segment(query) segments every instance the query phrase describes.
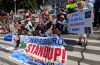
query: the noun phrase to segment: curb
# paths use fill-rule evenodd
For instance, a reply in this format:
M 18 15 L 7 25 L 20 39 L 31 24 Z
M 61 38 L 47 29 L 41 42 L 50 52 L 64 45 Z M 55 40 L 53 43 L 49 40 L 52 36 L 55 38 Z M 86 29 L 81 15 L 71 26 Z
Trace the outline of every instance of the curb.
M 14 43 L 13 45 L 12 42 L 6 41 L 0 39 L 0 50 L 8 53 L 12 53 L 14 51 L 9 49 L 9 48 L 13 47 Z
M 88 39 L 93 40 L 100 40 L 100 34 L 96 35 L 89 35 Z M 74 34 L 67 34 L 65 35 L 61 35 L 65 38 L 79 38 L 79 36 Z
M 100 43 L 100 40 L 94 40 L 88 39 L 88 42 L 91 43 L 91 42 L 94 43 Z M 78 41 L 80 39 L 76 38 L 64 38 L 64 40 L 73 40 Z
M 4 38 L 5 37 L 1 37 L 0 35 L 0 40 L 3 40 Z
M 0 47 L 0 50 L 5 52 L 8 53 L 12 53 L 13 51 L 5 49 L 6 48 Z

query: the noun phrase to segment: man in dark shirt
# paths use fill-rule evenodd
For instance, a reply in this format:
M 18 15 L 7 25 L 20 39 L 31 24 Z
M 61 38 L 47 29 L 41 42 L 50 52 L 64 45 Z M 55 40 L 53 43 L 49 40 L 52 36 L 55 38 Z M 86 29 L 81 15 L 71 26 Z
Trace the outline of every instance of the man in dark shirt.
M 100 0 L 95 0 L 94 7 L 94 27 L 100 27 Z

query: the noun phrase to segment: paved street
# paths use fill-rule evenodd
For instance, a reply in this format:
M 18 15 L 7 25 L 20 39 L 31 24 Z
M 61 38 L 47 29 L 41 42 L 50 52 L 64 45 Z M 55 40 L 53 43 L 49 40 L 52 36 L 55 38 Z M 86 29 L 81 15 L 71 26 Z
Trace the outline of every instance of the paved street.
M 0 51 L 0 65 L 24 65 L 20 63 L 13 60 L 9 58 L 10 54 L 10 53 L 2 51 Z
M 25 65 L 25 63 L 29 63 L 31 65 L 38 65 L 42 64 L 45 65 L 62 65 L 63 62 L 63 65 L 100 65 L 100 0 L 0 0 L 0 65 Z M 84 47 L 78 46 L 79 36 L 74 34 L 85 34 L 83 33 L 88 34 L 90 35 L 86 38 L 88 39 L 87 46 Z M 16 43 L 3 40 L 12 40 L 12 35 L 16 35 L 17 36 L 13 38 L 16 42 Z M 19 47 L 19 45 L 21 49 L 16 51 L 12 56 L 15 59 L 12 59 L 10 55 L 16 50 L 13 49 L 18 49 Z M 62 38 L 64 38 L 64 45 L 62 39 L 59 39 L 60 37 L 60 34 L 62 34 Z M 80 35 L 80 38 L 84 38 L 83 40 L 87 39 L 85 38 L 86 36 Z M 36 36 L 43 36 L 41 37 L 47 36 L 48 38 L 44 38 L 38 37 Z M 48 37 L 51 35 L 57 35 L 57 36 L 53 37 Z M 21 36 L 23 37 L 19 38 L 20 35 L 27 35 L 25 36 Z M 40 64 L 38 64 L 30 60 L 33 60 Z M 28 36 L 35 36 L 33 37 L 26 37 Z M 21 44 L 20 45 L 20 40 L 23 43 Z M 63 43 L 64 49 L 62 46 Z M 67 55 L 67 59 L 66 60 L 66 55 Z M 26 53 L 26 55 L 24 54 L 22 53 Z M 59 36 L 59 38 L 57 37 L 58 35 Z M 68 61 L 67 62 L 67 63 L 64 62 Z M 22 63 L 23 61 L 24 63 L 24 64 Z M 18 60 L 20 61 L 15 61 Z M 93 31 L 93 35 L 92 33 Z
M 100 32 L 96 33 L 98 32 L 95 32 L 95 37 L 90 37 L 88 41 L 88 44 L 85 51 L 82 53 L 81 53 L 84 49 L 84 48 L 77 45 L 78 38 L 77 35 L 64 35 L 64 37 L 66 44 L 65 49 L 66 47 L 68 58 L 66 59 L 67 61 L 67 65 L 100 65 L 100 40 L 99 39 L 100 35 L 99 34 Z M 0 65 L 25 65 L 19 62 L 15 62 L 17 61 L 10 59 L 12 58 L 9 58 L 10 55 L 14 50 L 13 51 L 15 44 L 11 42 L 5 41 L 2 40 L 3 37 L 3 35 L 1 35 L 2 37 L 0 37 L 1 38 L 0 43 Z M 85 58 L 83 59 L 81 60 L 83 61 L 80 61 L 83 56 Z M 99 40 L 96 40 L 97 39 Z
M 83 55 L 84 59 L 79 63 L 78 64 L 78 60 L 79 62 L 82 57 L 81 55 L 83 54 L 81 53 L 84 48 L 81 47 L 77 45 L 77 40 L 79 39 L 75 38 L 65 38 L 65 42 L 66 42 L 68 46 L 65 46 L 67 51 L 68 57 L 69 58 L 65 60 L 67 60 L 67 65 L 100 65 L 100 40 L 89 40 L 88 43 L 88 47 L 87 45 L 85 52 L 84 50 Z M 22 64 L 13 60 L 9 58 L 9 56 L 12 52 L 14 48 L 14 44 L 13 43 L 1 40 L 0 41 L 0 47 L 4 48 L 2 49 L 0 49 L 1 50 L 0 53 L 0 65 L 25 65 L 23 64 Z
M 0 0 L 0 65 L 26 65 L 24 64 L 31 65 L 100 65 L 100 0 Z M 85 43 L 87 42 L 87 45 L 85 45 L 81 44 L 82 40 L 84 44 Z M 80 42 L 79 44 L 77 43 Z
M 83 52 L 83 56 L 82 56 L 82 53 L 81 53 L 84 48 L 80 47 L 81 46 L 74 45 L 74 47 L 71 43 L 72 50 L 71 48 L 68 52 L 67 50 L 68 56 L 68 65 L 78 65 L 78 62 L 82 57 L 84 57 L 84 58 L 80 63 L 79 65 L 100 65 L 100 58 L 99 60 L 100 56 L 100 52 L 99 54 L 100 50 L 100 43 L 99 45 L 100 41 L 96 42 L 97 43 L 93 42 L 89 42 L 87 48 L 86 46 L 86 50 Z M 91 41 L 91 40 L 90 39 L 90 41 Z

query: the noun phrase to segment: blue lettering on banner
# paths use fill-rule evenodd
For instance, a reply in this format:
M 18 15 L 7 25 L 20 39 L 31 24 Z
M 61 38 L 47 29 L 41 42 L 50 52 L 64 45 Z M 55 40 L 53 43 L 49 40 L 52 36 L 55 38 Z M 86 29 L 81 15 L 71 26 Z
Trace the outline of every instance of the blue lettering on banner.
M 34 44 L 35 43 L 35 44 L 39 44 L 39 45 L 56 45 L 56 46 L 62 46 L 63 45 L 63 41 L 58 37 L 57 36 L 51 36 L 52 37 L 42 38 L 42 37 L 35 37 L 34 36 L 32 37 L 30 36 L 30 37 L 25 36 L 21 38 L 20 42 L 22 43 L 23 42 L 25 41 L 26 43 L 31 43 Z M 24 39 L 21 39 L 24 38 Z M 27 39 L 27 42 L 26 42 Z M 25 38 L 27 38 L 25 39 Z
M 76 13 L 77 14 L 72 14 L 72 18 L 73 17 L 75 16 L 75 17 L 79 15 Z
M 76 18 L 70 19 L 70 22 L 75 22 L 83 20 L 83 18 L 82 17 L 78 17 Z
M 80 28 L 73 28 L 72 31 L 76 31 L 80 30 Z

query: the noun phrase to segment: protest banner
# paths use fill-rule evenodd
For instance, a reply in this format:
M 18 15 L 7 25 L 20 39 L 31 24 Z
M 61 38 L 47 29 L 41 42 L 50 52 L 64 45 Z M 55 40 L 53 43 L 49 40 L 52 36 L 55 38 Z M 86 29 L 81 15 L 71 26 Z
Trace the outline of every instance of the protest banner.
M 65 48 L 63 46 L 63 40 L 61 39 L 57 36 L 44 37 L 34 36 L 21 36 L 20 38 L 20 42 L 22 43 L 19 50 L 16 51 L 12 53 L 10 57 L 13 59 L 29 65 L 66 65 L 67 55 Z
M 69 33 L 78 34 L 82 34 L 86 33 L 89 34 L 93 34 L 92 21 L 93 23 L 91 12 L 93 10 L 89 9 L 85 8 L 87 9 L 81 10 L 83 11 L 78 11 L 68 15 L 68 29 Z

